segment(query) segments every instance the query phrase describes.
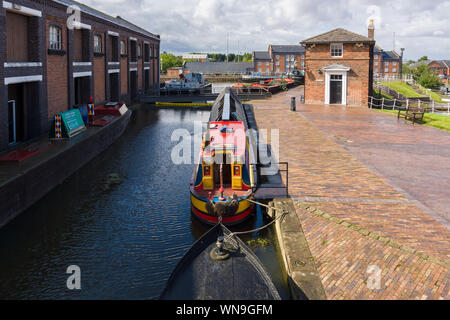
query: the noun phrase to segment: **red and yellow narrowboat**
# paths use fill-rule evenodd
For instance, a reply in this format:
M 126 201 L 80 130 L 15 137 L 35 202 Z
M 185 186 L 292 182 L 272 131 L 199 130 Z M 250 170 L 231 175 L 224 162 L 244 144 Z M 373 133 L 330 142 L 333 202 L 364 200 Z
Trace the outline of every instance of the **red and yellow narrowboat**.
M 191 193 L 191 206 L 192 212 L 197 218 L 206 223 L 217 224 L 220 216 L 224 225 L 232 225 L 243 221 L 251 215 L 254 209 L 253 196 L 256 184 L 256 156 L 254 140 L 254 135 L 250 132 L 245 108 L 230 88 L 226 88 L 218 97 L 212 108 L 210 119 L 202 139 L 202 144 L 198 162 L 195 168 L 191 181 L 190 189 Z

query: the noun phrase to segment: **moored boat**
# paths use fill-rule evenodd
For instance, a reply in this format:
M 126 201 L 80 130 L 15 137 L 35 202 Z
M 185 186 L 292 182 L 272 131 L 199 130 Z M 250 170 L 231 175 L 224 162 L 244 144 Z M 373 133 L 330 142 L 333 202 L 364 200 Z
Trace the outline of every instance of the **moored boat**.
M 229 225 L 238 223 L 248 218 L 254 209 L 253 196 L 257 180 L 256 169 L 256 155 L 255 140 L 249 129 L 246 112 L 241 102 L 230 88 L 225 88 L 213 104 L 209 121 L 204 135 L 198 163 L 195 168 L 190 184 L 191 200 L 191 208 L 194 215 L 202 221 L 211 224 L 216 224 L 221 216 L 224 224 Z
M 180 261 L 172 273 L 160 298 L 166 300 L 281 300 L 280 296 L 270 277 L 257 257 L 238 237 L 231 235 L 231 231 L 219 223 L 197 240 Z

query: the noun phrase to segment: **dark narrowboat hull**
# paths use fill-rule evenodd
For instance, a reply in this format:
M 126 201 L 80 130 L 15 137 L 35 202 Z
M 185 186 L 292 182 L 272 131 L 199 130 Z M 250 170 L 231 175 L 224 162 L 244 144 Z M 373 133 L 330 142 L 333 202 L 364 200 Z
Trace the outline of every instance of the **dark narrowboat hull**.
M 259 260 L 251 250 L 236 236 L 228 237 L 232 232 L 221 224 L 217 224 L 197 240 L 183 257 L 173 271 L 160 298 L 164 300 L 281 300 L 280 296 L 270 277 Z M 223 246 L 225 251 L 229 256 L 225 259 L 213 259 L 214 255 L 213 251 L 216 247 L 216 242 L 219 236 L 224 236 L 225 240 Z

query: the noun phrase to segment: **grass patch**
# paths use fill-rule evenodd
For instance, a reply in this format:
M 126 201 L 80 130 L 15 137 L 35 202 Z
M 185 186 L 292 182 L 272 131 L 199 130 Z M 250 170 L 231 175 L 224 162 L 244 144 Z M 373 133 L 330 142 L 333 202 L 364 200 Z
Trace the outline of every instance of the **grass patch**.
M 392 82 L 385 82 L 379 83 L 382 85 L 390 88 L 391 89 L 408 98 L 427 97 L 418 93 L 409 85 L 408 84 L 401 81 L 394 81 Z
M 391 100 L 395 99 L 392 96 L 385 94 L 375 89 L 374 88 L 375 97 L 380 99 L 383 98 Z
M 423 124 L 432 127 L 438 128 L 444 130 L 450 131 L 450 115 L 446 115 L 431 113 L 425 113 L 423 118 L 424 122 Z M 399 114 L 397 110 L 385 110 L 373 109 L 375 110 L 395 115 Z

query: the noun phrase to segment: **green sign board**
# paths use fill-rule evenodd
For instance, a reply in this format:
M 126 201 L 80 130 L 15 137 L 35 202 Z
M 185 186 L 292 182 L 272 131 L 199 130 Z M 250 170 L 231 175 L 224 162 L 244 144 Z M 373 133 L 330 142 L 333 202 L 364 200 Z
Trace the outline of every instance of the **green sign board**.
M 69 138 L 85 130 L 86 128 L 79 110 L 77 109 L 73 109 L 68 111 L 61 113 L 62 120 L 63 122 Z

